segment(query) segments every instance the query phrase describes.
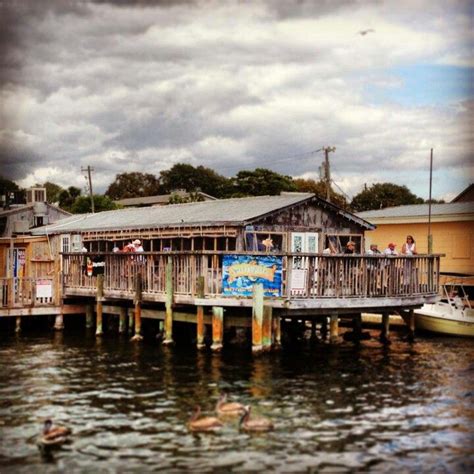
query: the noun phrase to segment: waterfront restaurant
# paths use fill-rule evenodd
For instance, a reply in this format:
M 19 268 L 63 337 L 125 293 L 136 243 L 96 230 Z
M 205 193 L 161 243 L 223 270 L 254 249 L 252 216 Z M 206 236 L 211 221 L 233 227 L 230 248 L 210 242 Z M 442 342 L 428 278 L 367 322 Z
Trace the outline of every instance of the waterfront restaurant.
M 379 312 L 387 315 L 395 311 L 409 316 L 414 308 L 437 299 L 439 262 L 438 255 L 420 255 L 412 257 L 364 256 L 365 232 L 374 228 L 372 224 L 312 194 L 300 193 L 286 193 L 281 195 L 241 198 L 181 204 L 158 207 L 126 209 L 69 217 L 56 224 L 33 230 L 33 234 L 47 236 L 53 253 L 60 256 L 63 308 L 73 299 L 97 297 L 98 313 L 107 312 L 107 304 L 135 304 L 135 325 L 141 320 L 141 304 L 148 309 L 143 312 L 144 318 L 156 310 L 158 315 L 151 316 L 164 319 L 165 341 L 172 341 L 172 324 L 181 308 L 191 308 L 193 317 L 182 317 L 184 321 L 198 323 L 198 342 L 202 331 L 202 313 L 209 309 L 213 328 L 213 348 L 221 346 L 224 309 L 242 309 L 241 322 L 252 325 L 274 342 L 281 318 L 330 319 L 332 333 L 337 334 L 337 324 L 339 316 L 360 317 L 361 312 Z M 119 251 L 137 239 L 145 251 L 138 253 Z M 346 255 L 342 252 L 349 239 L 356 244 L 355 254 Z M 272 322 L 267 336 L 265 321 L 269 318 Z M 258 333 L 253 346 L 260 346 Z

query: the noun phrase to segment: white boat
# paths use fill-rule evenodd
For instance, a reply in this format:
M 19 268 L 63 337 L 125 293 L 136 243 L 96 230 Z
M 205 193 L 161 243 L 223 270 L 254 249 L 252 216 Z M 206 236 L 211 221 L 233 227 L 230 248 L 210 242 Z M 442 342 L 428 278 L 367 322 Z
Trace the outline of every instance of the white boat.
M 474 311 L 462 284 L 454 281 L 441 286 L 442 292 L 442 300 L 433 304 L 425 304 L 422 308 L 415 310 L 415 325 L 416 329 L 424 330 L 439 334 L 474 337 Z

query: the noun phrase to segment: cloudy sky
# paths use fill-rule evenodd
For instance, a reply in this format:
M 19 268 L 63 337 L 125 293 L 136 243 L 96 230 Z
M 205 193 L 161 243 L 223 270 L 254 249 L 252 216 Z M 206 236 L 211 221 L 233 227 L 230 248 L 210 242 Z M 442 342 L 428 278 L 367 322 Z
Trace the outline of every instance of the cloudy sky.
M 428 197 L 429 160 L 430 148 L 434 148 L 433 197 L 450 199 L 474 180 L 473 153 L 473 7 L 470 1 L 420 0 L 373 1 L 323 0 L 212 1 L 0 0 L 0 53 L 1 61 L 0 156 L 1 174 L 25 186 L 50 180 L 64 186 L 86 186 L 81 168 L 92 165 L 94 189 L 102 193 L 118 172 L 139 171 L 156 174 L 178 162 L 207 166 L 228 177 L 240 170 L 264 167 L 296 177 L 318 178 L 322 159 L 321 146 L 336 146 L 336 151 L 330 154 L 332 176 L 339 187 L 350 197 L 360 191 L 364 183 L 389 182 L 406 185 L 419 196 Z

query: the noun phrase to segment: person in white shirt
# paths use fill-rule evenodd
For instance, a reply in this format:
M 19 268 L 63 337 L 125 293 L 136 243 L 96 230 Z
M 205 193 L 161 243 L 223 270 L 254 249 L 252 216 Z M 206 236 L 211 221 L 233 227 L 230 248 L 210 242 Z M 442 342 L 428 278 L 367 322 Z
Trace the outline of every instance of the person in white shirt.
M 408 235 L 405 242 L 402 247 L 401 253 L 405 255 L 415 255 L 417 254 L 415 241 L 413 237 L 414 236 Z
M 137 239 L 133 241 L 134 251 L 137 252 L 144 252 L 143 246 L 141 245 L 141 241 L 138 239 Z
M 387 247 L 384 251 L 384 254 L 390 256 L 390 255 L 394 256 L 398 256 L 398 253 L 395 248 L 397 244 L 393 243 L 389 243 Z
M 381 255 L 381 253 L 378 249 L 378 245 L 376 244 L 371 244 L 369 250 L 367 251 L 367 255 Z

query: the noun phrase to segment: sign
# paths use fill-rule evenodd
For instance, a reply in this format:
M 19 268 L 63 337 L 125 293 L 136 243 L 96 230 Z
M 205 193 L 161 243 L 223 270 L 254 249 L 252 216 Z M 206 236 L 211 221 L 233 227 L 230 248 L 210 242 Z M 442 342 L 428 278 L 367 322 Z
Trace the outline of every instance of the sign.
M 292 290 L 303 290 L 306 288 L 307 274 L 307 270 L 305 269 L 292 269 L 291 274 L 291 284 L 290 286 Z
M 267 255 L 256 256 L 246 255 L 225 255 L 223 258 L 223 296 L 243 296 L 247 297 L 253 295 L 253 286 L 256 284 L 263 284 L 264 296 L 271 297 L 280 297 L 282 292 L 282 257 Z
M 36 286 L 36 298 L 50 298 L 53 296 L 52 287 L 52 281 L 50 280 L 38 280 Z

